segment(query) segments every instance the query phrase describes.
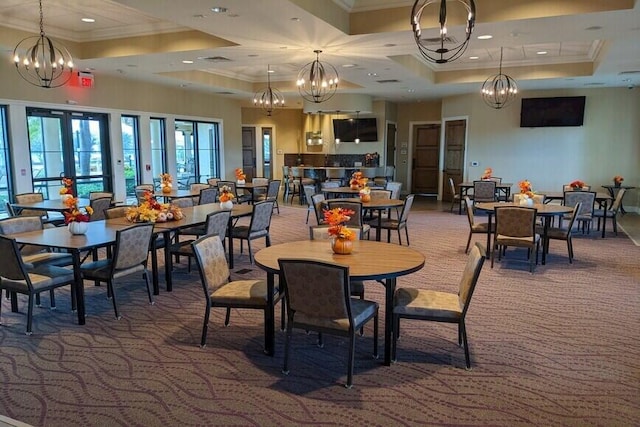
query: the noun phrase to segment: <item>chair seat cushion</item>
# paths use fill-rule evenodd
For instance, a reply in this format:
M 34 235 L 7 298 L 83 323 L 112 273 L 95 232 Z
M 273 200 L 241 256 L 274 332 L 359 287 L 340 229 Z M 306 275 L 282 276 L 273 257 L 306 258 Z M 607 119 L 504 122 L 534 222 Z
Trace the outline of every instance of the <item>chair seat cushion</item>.
M 233 227 L 232 232 L 232 237 L 236 238 L 247 239 L 249 236 L 249 227 L 244 225 L 242 225 Z M 268 235 L 268 230 L 262 230 L 251 233 L 251 238 L 257 238 L 262 237 Z
M 309 327 L 310 329 L 317 328 L 345 331 L 349 330 L 349 318 L 336 318 L 334 319 L 325 317 L 315 316 L 309 313 L 295 312 L 294 319 L 295 324 L 302 328 Z M 378 308 L 378 304 L 372 301 L 357 299 L 351 299 L 352 314 L 354 319 L 354 329 L 357 329 L 369 319 L 376 314 Z
M 110 279 L 111 275 L 112 263 L 110 259 L 104 259 L 88 263 L 81 266 L 82 277 L 94 280 L 107 281 Z M 113 278 L 115 279 L 126 276 L 133 273 L 145 271 L 143 264 L 138 264 L 129 268 L 121 270 L 116 270 L 113 274 Z
M 516 246 L 531 245 L 538 242 L 540 239 L 540 235 L 536 233 L 534 239 L 532 240 L 531 236 L 525 237 L 519 237 L 509 236 L 498 234 L 496 237 L 496 242 L 501 245 L 512 246 Z
M 417 317 L 444 319 L 453 321 L 457 321 L 461 316 L 462 312 L 462 308 L 457 294 L 429 290 L 410 288 L 399 288 L 396 292 L 394 298 L 394 314 Z
M 190 235 L 203 236 L 205 233 L 205 227 L 206 226 L 203 225 L 199 226 L 195 226 L 187 228 L 180 230 L 180 234 L 185 235 Z
M 472 231 L 476 233 L 487 233 L 489 230 L 489 224 L 485 222 L 481 222 L 483 223 L 474 223 L 472 227 L 471 228 Z M 495 223 L 492 223 L 491 231 L 495 231 Z
M 53 252 L 41 252 L 28 255 L 23 255 L 22 259 L 27 269 L 32 269 L 38 267 L 42 265 L 48 265 L 63 266 L 72 264 L 72 257 L 69 253 Z
M 595 209 L 593 212 L 593 216 L 596 217 L 604 217 L 611 218 L 616 216 L 616 212 L 611 210 Z
M 226 305 L 241 305 L 266 306 L 267 302 L 267 283 L 263 280 L 236 280 L 228 283 L 220 287 L 210 294 L 211 302 Z M 276 297 L 279 291 L 274 286 L 274 297 Z
M 194 256 L 193 248 L 191 244 L 194 240 L 189 240 L 185 241 L 182 241 L 178 243 L 174 244 L 170 246 L 170 253 L 187 256 Z

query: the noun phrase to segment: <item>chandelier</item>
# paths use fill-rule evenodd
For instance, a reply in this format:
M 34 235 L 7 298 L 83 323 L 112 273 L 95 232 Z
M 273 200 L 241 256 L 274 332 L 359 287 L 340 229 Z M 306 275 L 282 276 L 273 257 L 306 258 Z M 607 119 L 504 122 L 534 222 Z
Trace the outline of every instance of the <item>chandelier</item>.
M 272 116 L 277 107 L 284 107 L 284 98 L 281 92 L 277 89 L 271 87 L 270 78 L 271 71 L 268 65 L 268 84 L 266 89 L 261 92 L 256 93 L 253 100 L 254 105 L 261 107 L 267 116 Z
M 14 62 L 17 70 L 22 78 L 33 85 L 45 88 L 53 88 L 62 86 L 68 82 L 71 77 L 73 69 L 73 60 L 67 49 L 59 43 L 54 43 L 54 40 L 47 36 L 44 31 L 43 20 L 42 0 L 39 1 L 40 19 L 40 32 L 39 36 L 32 36 L 24 39 L 18 43 L 13 52 Z M 25 52 L 22 57 L 20 52 Z
M 515 99 L 518 91 L 516 81 L 508 75 L 502 73 L 503 48 L 501 46 L 499 72 L 497 75 L 491 76 L 485 81 L 482 87 L 481 94 L 485 103 L 489 106 L 495 109 L 500 109 L 506 106 L 514 99 Z
M 440 0 L 439 22 L 440 30 L 439 38 L 435 39 L 423 39 L 421 29 L 420 22 L 424 11 L 426 7 L 436 2 L 438 0 L 416 0 L 413 6 L 411 14 L 411 22 L 415 40 L 422 56 L 431 62 L 439 64 L 450 62 L 459 58 L 467 48 L 474 25 L 475 21 L 475 5 L 474 0 L 455 0 L 463 5 L 467 12 L 466 34 L 461 42 L 453 46 L 445 47 L 445 45 L 456 43 L 453 39 L 449 37 L 447 29 L 447 0 Z
M 315 50 L 317 59 L 305 65 L 298 73 L 298 78 L 296 83 L 300 94 L 305 100 L 316 103 L 321 103 L 328 100 L 335 94 L 338 84 L 338 73 L 333 65 L 326 63 L 319 62 L 319 54 L 323 51 L 319 50 Z

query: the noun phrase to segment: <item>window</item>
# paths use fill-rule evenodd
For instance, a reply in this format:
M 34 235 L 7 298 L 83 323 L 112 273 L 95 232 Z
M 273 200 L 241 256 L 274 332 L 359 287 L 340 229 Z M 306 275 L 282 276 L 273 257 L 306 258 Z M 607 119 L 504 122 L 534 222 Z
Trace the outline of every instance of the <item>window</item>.
M 12 197 L 11 185 L 12 183 L 9 177 L 10 166 L 9 161 L 8 138 L 7 133 L 6 110 L 6 106 L 0 106 L 0 212 L 6 212 L 6 203 L 11 201 Z
M 166 172 L 166 158 L 165 153 L 166 147 L 165 124 L 165 119 L 161 118 L 150 118 L 151 152 L 152 157 L 151 164 L 151 168 L 154 181 L 159 179 L 160 175 Z
M 195 182 L 199 182 L 209 177 L 220 177 L 220 152 L 219 129 L 219 123 L 183 121 L 175 121 L 175 128 L 176 152 L 178 182 L 183 187 L 188 187 L 188 183 Z
M 122 141 L 123 149 L 124 173 L 127 196 L 135 196 L 135 185 L 139 184 L 140 170 L 140 166 L 139 147 L 140 145 L 138 127 L 139 123 L 138 117 L 130 116 L 121 116 Z

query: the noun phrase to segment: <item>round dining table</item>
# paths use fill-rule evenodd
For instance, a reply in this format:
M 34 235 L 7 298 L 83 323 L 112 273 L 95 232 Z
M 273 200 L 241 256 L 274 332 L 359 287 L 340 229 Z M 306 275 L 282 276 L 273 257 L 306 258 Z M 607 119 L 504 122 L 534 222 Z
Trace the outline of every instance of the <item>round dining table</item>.
M 322 240 L 313 240 L 293 241 L 264 248 L 257 252 L 254 257 L 255 264 L 267 272 L 268 295 L 272 298 L 274 286 L 274 275 L 279 273 L 279 267 L 278 260 L 282 258 L 306 259 L 344 265 L 349 267 L 349 279 L 360 281 L 375 280 L 385 285 L 385 365 L 391 365 L 391 347 L 393 328 L 393 297 L 395 290 L 397 277 L 409 274 L 422 269 L 425 263 L 425 258 L 423 254 L 409 247 L 395 244 L 365 240 L 357 240 L 353 242 L 353 250 L 351 254 L 345 255 L 340 255 L 333 253 L 329 239 Z M 274 317 L 272 300 L 267 305 L 270 311 L 265 329 L 265 346 L 269 354 L 273 355 L 274 343 Z
M 363 210 L 374 210 L 378 211 L 377 217 L 377 221 L 368 222 L 376 229 L 376 241 L 381 241 L 382 211 L 387 210 L 387 211 L 393 208 L 399 208 L 404 205 L 404 201 L 399 199 L 379 198 L 372 198 L 367 202 L 362 202 L 360 198 L 342 198 L 338 199 L 330 199 L 323 202 L 325 204 L 333 200 L 338 202 L 343 201 L 348 201 L 361 202 Z

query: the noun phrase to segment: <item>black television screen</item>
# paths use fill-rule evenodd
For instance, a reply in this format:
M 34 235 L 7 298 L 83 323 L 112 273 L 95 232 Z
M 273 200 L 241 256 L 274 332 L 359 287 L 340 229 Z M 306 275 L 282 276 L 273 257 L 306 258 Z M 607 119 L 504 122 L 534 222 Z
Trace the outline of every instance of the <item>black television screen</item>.
M 586 96 L 576 96 L 573 97 L 533 98 L 522 98 L 520 127 L 549 127 L 582 126 L 583 124 Z
M 377 125 L 376 118 L 359 118 L 357 119 L 334 119 L 333 122 L 334 138 L 339 138 L 343 142 L 354 142 L 357 136 L 361 142 L 374 142 L 378 141 Z

